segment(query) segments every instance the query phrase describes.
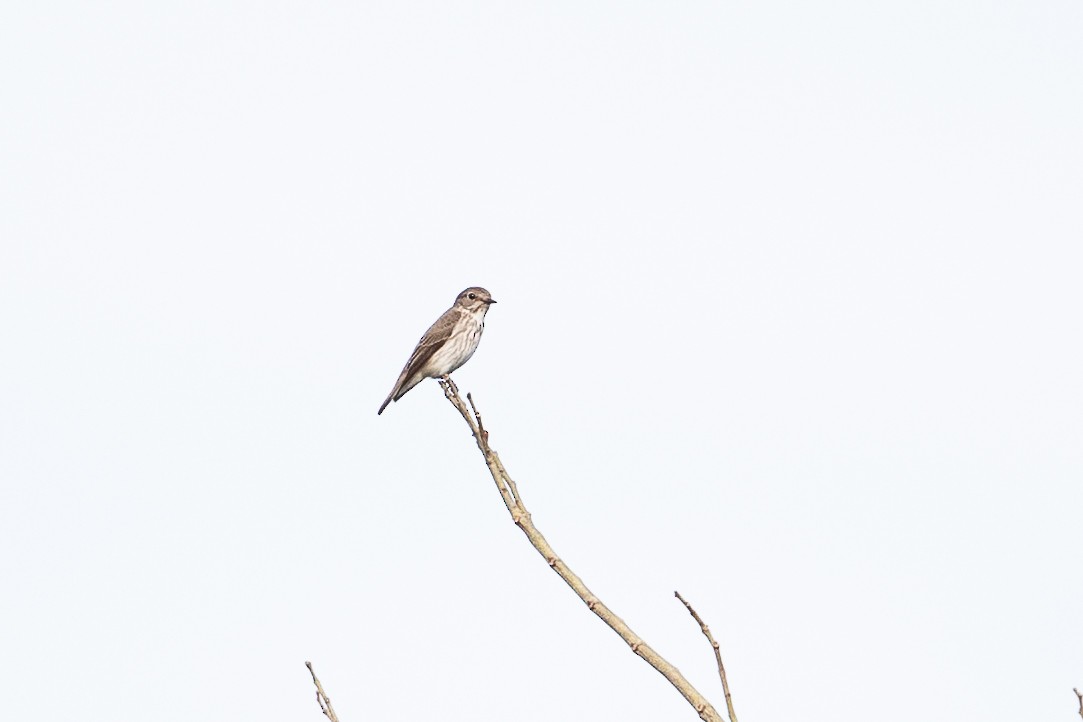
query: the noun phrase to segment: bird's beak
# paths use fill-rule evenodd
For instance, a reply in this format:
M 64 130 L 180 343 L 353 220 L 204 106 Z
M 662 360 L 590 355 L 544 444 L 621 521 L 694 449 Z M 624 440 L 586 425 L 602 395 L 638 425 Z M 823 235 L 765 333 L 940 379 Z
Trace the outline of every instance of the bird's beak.
M 494 304 L 498 302 L 494 299 L 489 299 L 485 302 L 488 304 Z

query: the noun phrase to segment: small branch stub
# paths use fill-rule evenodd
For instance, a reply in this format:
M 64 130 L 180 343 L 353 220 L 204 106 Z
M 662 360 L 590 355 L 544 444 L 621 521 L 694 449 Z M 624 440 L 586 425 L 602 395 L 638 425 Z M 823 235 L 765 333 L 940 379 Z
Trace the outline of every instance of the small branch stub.
M 1081 717 L 1083 717 L 1083 694 L 1081 694 L 1078 688 L 1073 688 L 1073 691 L 1077 697 L 1079 705 L 1079 709 L 1078 711 Z

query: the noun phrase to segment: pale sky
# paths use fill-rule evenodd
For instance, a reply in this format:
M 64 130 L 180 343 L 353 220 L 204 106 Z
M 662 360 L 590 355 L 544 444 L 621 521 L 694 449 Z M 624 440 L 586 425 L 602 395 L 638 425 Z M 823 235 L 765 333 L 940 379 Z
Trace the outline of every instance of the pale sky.
M 10 2 L 0 14 L 0 718 L 15 721 L 322 720 L 303 661 L 312 659 L 343 722 L 448 719 L 476 722 L 697 720 L 694 711 L 571 594 L 511 523 L 465 425 L 431 380 L 375 415 L 419 336 L 465 286 L 482 285 L 496 297 L 478 353 L 454 378 L 476 398 L 497 448 L 548 541 L 599 596 L 723 710 L 711 649 L 672 592 L 695 604 L 721 643 L 741 721 L 1077 720 L 1073 686 L 1083 687 L 1083 10 L 1080 1 L 883 3 Z

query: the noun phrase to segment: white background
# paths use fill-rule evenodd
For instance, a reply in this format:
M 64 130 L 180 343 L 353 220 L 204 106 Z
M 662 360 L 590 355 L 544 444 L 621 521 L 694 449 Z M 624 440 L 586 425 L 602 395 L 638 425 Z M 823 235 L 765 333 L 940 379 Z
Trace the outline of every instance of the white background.
M 918 2 L 7 3 L 0 16 L 0 715 L 6 720 L 322 720 L 303 661 L 312 659 L 343 720 L 694 720 L 694 711 L 571 594 L 512 526 L 463 422 L 428 380 L 378 418 L 375 413 L 421 333 L 467 285 L 485 285 L 496 298 L 478 354 L 455 378 L 474 398 L 540 529 L 594 591 L 723 709 L 710 648 L 671 592 L 687 595 L 720 638 L 741 720 L 1074 720 L 1083 673 L 1083 6 L 1078 2 Z

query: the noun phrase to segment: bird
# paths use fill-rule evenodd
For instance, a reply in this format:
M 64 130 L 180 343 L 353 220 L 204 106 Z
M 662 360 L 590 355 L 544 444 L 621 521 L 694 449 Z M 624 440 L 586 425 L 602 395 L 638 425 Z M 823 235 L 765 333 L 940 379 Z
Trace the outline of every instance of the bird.
M 485 288 L 473 286 L 462 291 L 456 298 L 452 306 L 442 314 L 422 336 L 388 396 L 378 410 L 379 416 L 391 401 L 397 401 L 425 378 L 446 378 L 470 359 L 478 347 L 484 327 L 484 318 L 490 306 L 496 302 Z

